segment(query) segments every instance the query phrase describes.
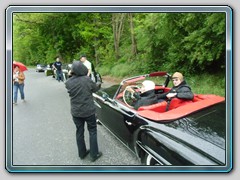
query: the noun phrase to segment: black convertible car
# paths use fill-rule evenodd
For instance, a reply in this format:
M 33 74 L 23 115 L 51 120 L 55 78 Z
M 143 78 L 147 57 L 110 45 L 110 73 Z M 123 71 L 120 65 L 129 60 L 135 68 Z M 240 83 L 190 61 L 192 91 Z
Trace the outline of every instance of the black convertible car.
M 138 91 L 142 81 L 148 79 L 153 80 L 156 84 L 155 91 L 156 95 L 171 90 L 168 86 L 171 79 L 170 73 L 162 72 L 156 72 L 148 74 L 142 75 L 123 80 L 120 84 L 101 90 L 94 94 L 94 99 L 97 110 L 97 117 L 101 124 L 104 126 L 125 145 L 136 154 L 143 165 L 186 166 L 222 166 L 226 165 L 226 113 L 226 105 L 225 98 L 211 94 L 195 94 L 194 99 L 185 101 L 175 98 L 168 102 L 161 102 L 147 106 L 143 106 L 136 110 L 131 106 L 134 100 L 133 95 L 128 91 L 126 91 L 126 87 L 130 86 Z M 168 111 L 166 108 L 168 105 Z

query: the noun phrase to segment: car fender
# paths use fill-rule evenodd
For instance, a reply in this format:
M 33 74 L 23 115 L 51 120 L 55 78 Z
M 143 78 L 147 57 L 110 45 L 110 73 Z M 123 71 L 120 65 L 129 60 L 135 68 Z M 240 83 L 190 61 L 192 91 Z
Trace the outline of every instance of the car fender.
M 139 147 L 146 153 L 150 154 L 155 160 L 159 162 L 159 164 L 170 165 L 182 165 L 180 164 L 197 165 L 201 164 L 208 165 L 219 165 L 219 161 L 218 163 L 212 159 L 211 159 L 203 153 L 198 149 L 182 142 L 177 140 L 177 138 L 173 137 L 170 136 L 165 133 L 151 127 L 147 126 L 142 126 L 140 131 L 138 133 L 138 139 L 136 139 L 136 143 L 138 147 Z M 140 152 L 139 149 L 138 152 Z

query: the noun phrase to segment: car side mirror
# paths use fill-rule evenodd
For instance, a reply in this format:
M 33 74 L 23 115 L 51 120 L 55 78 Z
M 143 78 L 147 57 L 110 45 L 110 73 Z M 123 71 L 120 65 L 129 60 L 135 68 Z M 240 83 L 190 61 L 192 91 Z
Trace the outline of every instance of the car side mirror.
M 104 92 L 102 95 L 102 97 L 104 100 L 108 100 L 109 99 L 109 95 L 108 94 Z
M 116 102 L 110 98 L 108 94 L 104 92 L 102 94 L 102 98 L 106 101 L 112 103 L 112 104 L 116 104 Z

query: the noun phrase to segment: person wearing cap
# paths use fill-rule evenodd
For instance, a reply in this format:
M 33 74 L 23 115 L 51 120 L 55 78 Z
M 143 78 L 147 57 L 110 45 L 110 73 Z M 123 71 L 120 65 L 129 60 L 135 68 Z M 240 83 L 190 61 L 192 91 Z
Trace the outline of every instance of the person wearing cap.
M 88 61 L 86 56 L 84 53 L 82 56 L 81 54 L 80 60 L 87 68 L 88 69 L 88 73 L 87 76 L 88 76 L 93 80 L 91 81 L 97 82 L 97 81 L 96 77 L 97 79 L 96 74 L 93 64 L 89 61 Z
M 160 99 L 160 101 L 167 100 L 171 99 L 176 97 L 176 98 L 188 100 L 192 100 L 194 98 L 194 94 L 192 93 L 191 88 L 186 82 L 184 79 L 183 75 L 179 72 L 175 72 L 172 76 L 173 85 L 175 85 L 172 88 L 169 92 L 157 95 L 158 99 Z
M 96 111 L 96 107 L 95 107 L 92 93 L 93 93 L 99 90 L 101 86 L 97 83 L 95 83 L 87 76 L 88 70 L 84 64 L 80 61 L 73 61 L 71 68 L 72 73 L 72 77 L 68 79 L 65 83 L 66 88 L 70 98 L 71 112 L 72 118 L 75 124 L 76 128 L 76 137 L 78 150 L 78 154 L 80 159 L 84 159 L 88 154 L 90 152 L 91 161 L 93 162 L 103 155 L 99 152 L 97 139 L 97 130 L 96 117 L 95 115 Z M 90 150 L 87 149 L 84 138 L 84 131 L 85 123 L 86 121 L 89 134 L 89 140 Z
M 92 68 L 92 64 L 88 61 L 85 54 L 82 54 L 80 57 L 80 61 L 85 65 L 88 70 L 87 76 L 91 77 Z M 69 76 L 71 76 L 73 72 L 70 70 L 68 73 Z
M 87 67 L 88 71 L 87 76 L 90 76 L 92 72 L 92 67 L 91 62 L 88 61 L 85 54 L 84 54 L 80 56 L 80 61 Z
M 155 84 L 154 82 L 149 80 L 146 80 L 142 82 L 141 90 L 140 94 L 139 92 L 135 92 L 132 88 L 128 87 L 127 88 L 126 90 L 131 92 L 134 93 L 134 97 L 137 99 L 133 105 L 136 110 L 141 106 L 145 106 L 154 104 L 158 102 L 157 96 L 155 94 Z

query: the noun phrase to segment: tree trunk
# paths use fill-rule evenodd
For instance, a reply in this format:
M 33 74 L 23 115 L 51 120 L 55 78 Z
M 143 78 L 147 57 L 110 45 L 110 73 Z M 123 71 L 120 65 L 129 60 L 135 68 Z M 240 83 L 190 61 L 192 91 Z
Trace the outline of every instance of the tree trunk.
M 137 53 L 137 45 L 135 36 L 134 31 L 133 15 L 132 13 L 129 13 L 130 25 L 131 36 L 132 46 L 132 55 L 135 57 Z
M 120 52 L 119 47 L 121 36 L 123 31 L 124 23 L 123 25 L 125 14 L 123 13 L 116 13 L 118 14 L 113 13 L 112 16 L 112 23 L 114 39 L 115 54 L 117 61 L 120 57 Z
M 98 49 L 98 38 L 96 37 L 94 37 L 94 44 L 93 42 L 94 46 L 94 50 L 95 56 L 94 54 L 95 58 L 95 63 L 96 67 L 99 62 Z M 97 21 L 95 17 L 94 19 L 94 23 L 96 26 L 97 22 Z M 95 30 L 97 28 L 95 25 Z

